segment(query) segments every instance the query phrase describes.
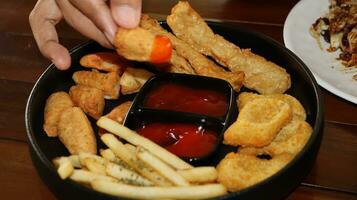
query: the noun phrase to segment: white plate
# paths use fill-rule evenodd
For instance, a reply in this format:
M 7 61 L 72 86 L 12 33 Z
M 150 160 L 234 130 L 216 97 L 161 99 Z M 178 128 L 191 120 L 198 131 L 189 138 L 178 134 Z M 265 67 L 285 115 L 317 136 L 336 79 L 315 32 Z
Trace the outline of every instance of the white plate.
M 329 0 L 302 0 L 296 4 L 289 14 L 285 22 L 283 34 L 285 45 L 298 56 L 300 57 L 313 73 L 318 83 L 327 90 L 353 103 L 357 104 L 357 81 L 352 79 L 352 76 L 357 73 L 356 68 L 348 70 L 336 59 L 339 53 L 337 52 L 331 53 L 320 49 L 316 40 L 310 35 L 309 30 L 310 26 L 314 23 L 316 19 L 328 12 Z M 321 41 L 325 50 L 329 45 L 322 40 Z

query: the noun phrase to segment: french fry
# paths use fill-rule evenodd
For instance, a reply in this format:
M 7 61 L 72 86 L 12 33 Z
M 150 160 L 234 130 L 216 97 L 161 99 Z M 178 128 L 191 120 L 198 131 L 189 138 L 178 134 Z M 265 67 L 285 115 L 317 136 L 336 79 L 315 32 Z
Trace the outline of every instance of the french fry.
M 86 153 L 81 152 L 80 154 L 79 152 L 78 158 L 79 156 L 79 160 L 82 165 L 86 164 L 84 163 L 82 162 L 87 158 L 91 158 L 103 165 L 105 165 L 106 161 L 104 158 L 94 154 Z
M 132 170 L 133 168 L 131 167 L 126 163 L 122 160 L 115 156 L 115 155 L 111 149 L 107 149 L 103 150 L 101 148 L 100 152 L 101 156 L 109 161 L 121 166 L 128 169 Z
M 133 171 L 125 168 L 119 165 L 109 162 L 106 165 L 106 173 L 111 176 L 116 178 L 121 182 L 126 183 L 131 185 L 144 186 L 151 186 L 154 184 L 149 180 L 147 179 Z
M 168 164 L 172 167 L 176 169 L 188 169 L 193 168 L 191 165 L 182 160 L 178 157 L 160 146 L 157 144 L 142 136 L 122 125 L 106 117 L 101 117 L 97 122 L 98 126 L 105 129 L 110 132 L 124 139 L 134 145 L 139 146 L 139 145 L 150 151 L 153 154 Z
M 145 166 L 145 164 L 136 159 L 135 154 L 132 154 L 114 135 L 110 134 L 105 134 L 101 136 L 101 140 L 113 151 L 113 153 L 125 162 L 143 176 L 160 186 L 168 186 L 172 184 L 163 177 L 161 175 Z
M 83 163 L 89 171 L 97 174 L 106 175 L 106 169 L 105 165 L 104 165 L 93 158 L 89 157 L 83 159 Z
M 58 157 L 54 159 L 53 158 L 53 162 L 57 169 L 59 167 L 60 163 L 64 161 L 65 159 L 69 159 L 70 163 L 71 161 L 72 166 L 76 168 L 80 168 L 82 167 L 80 162 L 79 160 L 79 156 L 77 155 L 71 155 L 67 157 L 65 156 Z
M 188 186 L 189 184 L 184 178 L 173 169 L 169 166 L 153 155 L 142 147 L 138 147 L 137 152 L 137 157 L 141 160 L 147 165 L 151 167 L 161 174 L 163 176 L 173 183 L 174 185 L 181 186 Z
M 131 152 L 135 154 L 136 150 L 136 147 L 128 143 L 127 143 L 123 145 Z
M 94 181 L 95 180 L 102 180 L 108 182 L 117 182 L 119 181 L 114 178 L 109 176 L 97 174 L 92 172 L 81 169 L 75 169 L 69 178 L 77 182 L 83 183 L 87 183 L 88 184 Z
M 196 167 L 192 169 L 182 170 L 178 170 L 177 173 L 181 175 L 183 177 L 188 181 L 194 183 L 205 183 L 214 182 L 217 178 L 218 174 L 216 169 L 214 168 L 216 167 Z
M 57 173 L 58 173 L 61 179 L 65 179 L 69 177 L 72 174 L 74 170 L 74 168 L 70 160 L 66 157 L 62 157 L 59 161 L 59 159 L 57 160 L 58 164 L 59 165 L 57 169 Z
M 112 195 L 126 198 L 137 199 L 199 199 L 204 199 L 218 197 L 218 196 L 226 194 L 226 188 L 221 184 L 211 184 L 190 186 L 180 187 L 144 187 L 134 186 L 102 180 L 97 180 L 90 183 L 92 188 L 98 191 Z

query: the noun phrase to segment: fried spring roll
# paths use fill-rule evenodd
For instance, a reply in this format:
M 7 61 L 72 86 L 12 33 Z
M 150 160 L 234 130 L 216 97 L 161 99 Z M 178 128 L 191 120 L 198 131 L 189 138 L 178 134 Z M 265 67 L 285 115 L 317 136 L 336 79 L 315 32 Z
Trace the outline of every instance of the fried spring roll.
M 117 106 L 106 115 L 106 117 L 107 117 L 118 122 L 118 123 L 123 124 L 123 122 L 132 104 L 132 101 L 127 101 Z
M 93 130 L 89 121 L 87 117 L 82 110 L 78 107 L 72 107 L 67 109 L 61 114 L 60 119 L 58 125 L 58 135 L 60 140 L 66 147 L 71 154 L 78 154 L 82 152 L 96 154 L 97 150 L 95 136 Z
M 121 90 L 122 94 L 131 94 L 139 91 L 140 89 L 150 77 L 152 77 L 154 74 L 144 69 L 138 68 L 134 68 L 128 67 L 122 75 L 120 81 Z
M 163 29 L 156 20 L 151 18 L 146 15 L 143 15 L 140 24 L 141 27 L 157 34 L 161 34 L 169 37 L 172 42 L 177 54 L 188 60 L 195 72 L 199 75 L 208 76 L 222 79 L 228 81 L 236 91 L 239 91 L 243 81 L 244 77 L 244 73 L 240 71 L 233 72 L 229 72 L 220 67 L 200 53 L 192 48 L 185 42 L 177 38 L 172 34 Z
M 49 137 L 55 137 L 58 135 L 58 131 L 57 127 L 60 116 L 64 110 L 65 110 L 74 106 L 74 105 L 69 95 L 65 92 L 58 92 L 51 94 L 48 98 L 46 102 L 44 113 L 44 123 L 43 127 L 46 133 Z
M 120 79 L 119 75 L 115 72 L 105 73 L 101 73 L 96 70 L 91 70 L 93 71 L 78 71 L 74 73 L 72 77 L 76 84 L 81 85 L 83 85 L 96 88 L 102 90 L 104 94 L 104 98 L 107 99 L 117 99 L 119 96 L 120 89 L 120 85 L 119 83 Z
M 219 63 L 227 67 L 232 71 L 243 71 L 245 74 L 244 84 L 247 88 L 255 90 L 263 94 L 284 93 L 291 85 L 290 75 L 285 70 L 285 69 L 267 60 L 263 57 L 253 53 L 248 49 L 242 49 L 230 42 L 226 40 L 221 36 L 214 33 L 197 12 L 193 10 L 187 1 L 181 1 L 173 7 L 171 14 L 167 18 L 167 22 L 170 27 L 177 37 L 188 43 L 193 48 L 202 53 L 215 59 Z
M 82 85 L 75 85 L 70 88 L 69 95 L 70 95 L 72 100 L 76 106 L 81 107 L 84 112 L 95 119 L 99 119 L 103 112 L 105 103 L 103 91 L 99 89 Z
M 115 52 L 99 52 L 97 53 L 89 54 L 84 56 L 80 59 L 80 63 L 83 67 L 92 68 L 104 71 L 111 72 L 118 72 L 118 74 L 122 74 L 125 69 L 125 63 L 124 63 L 122 58 Z

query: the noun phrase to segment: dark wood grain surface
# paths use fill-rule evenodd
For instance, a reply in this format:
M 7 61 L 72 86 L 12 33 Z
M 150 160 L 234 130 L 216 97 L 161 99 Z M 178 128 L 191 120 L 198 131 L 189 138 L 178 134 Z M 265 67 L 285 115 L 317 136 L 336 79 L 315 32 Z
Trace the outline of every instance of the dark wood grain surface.
M 24 112 L 27 98 L 34 83 L 45 69 L 49 61 L 42 57 L 37 48 L 28 23 L 28 15 L 36 2 L 35 0 L 18 0 L 6 1 L 2 0 L 0 8 L 0 158 L 0 183 L 1 199 L 56 199 L 39 177 L 29 157 L 24 121 Z M 342 99 L 327 91 L 322 89 L 324 97 L 325 117 L 324 135 L 320 151 L 314 167 L 301 185 L 286 199 L 293 200 L 303 199 L 310 200 L 330 200 L 357 199 L 357 106 Z M 279 0 L 273 1 L 253 0 L 249 1 L 241 0 L 208 0 L 202 1 L 196 0 L 191 2 L 192 6 L 206 19 L 222 21 L 229 24 L 261 32 L 282 43 L 283 24 L 288 13 L 297 1 L 293 0 Z M 143 0 L 143 11 L 164 19 L 176 1 L 149 0 Z M 63 22 L 57 25 L 61 43 L 70 48 L 87 40 Z

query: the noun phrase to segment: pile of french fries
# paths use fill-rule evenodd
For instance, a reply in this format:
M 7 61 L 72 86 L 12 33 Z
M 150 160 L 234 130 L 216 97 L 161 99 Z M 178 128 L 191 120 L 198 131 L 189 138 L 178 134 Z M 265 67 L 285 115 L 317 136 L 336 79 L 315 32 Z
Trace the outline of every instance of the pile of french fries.
M 194 167 L 155 143 L 120 124 L 106 117 L 102 117 L 97 121 L 97 125 L 109 132 L 101 136 L 101 139 L 109 148 L 100 150 L 100 155 L 81 153 L 74 155 L 59 157 L 53 160 L 60 178 L 65 179 L 69 178 L 75 181 L 89 186 L 95 190 L 101 192 L 120 197 L 135 199 L 204 199 L 211 198 L 223 195 L 227 193 L 226 187 L 221 184 L 215 183 L 217 178 L 217 172 L 215 167 Z

